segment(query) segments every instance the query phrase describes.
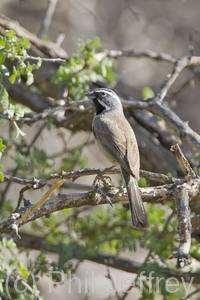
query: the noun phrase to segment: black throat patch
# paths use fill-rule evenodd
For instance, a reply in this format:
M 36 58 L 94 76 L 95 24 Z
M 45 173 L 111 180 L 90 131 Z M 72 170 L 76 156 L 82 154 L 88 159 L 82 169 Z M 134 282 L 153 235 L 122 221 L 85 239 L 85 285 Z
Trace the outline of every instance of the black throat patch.
M 95 100 L 93 100 L 95 106 L 96 112 L 96 114 L 99 114 L 105 110 L 106 110 L 106 107 L 102 105 L 99 101 Z

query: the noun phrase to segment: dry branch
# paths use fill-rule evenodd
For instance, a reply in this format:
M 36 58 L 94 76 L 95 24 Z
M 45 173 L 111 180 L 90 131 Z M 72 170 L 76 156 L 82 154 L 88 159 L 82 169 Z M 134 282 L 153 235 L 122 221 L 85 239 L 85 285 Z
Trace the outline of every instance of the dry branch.
M 20 226 L 33 220 L 60 210 L 71 207 L 79 207 L 87 205 L 93 205 L 93 206 L 107 203 L 107 200 L 103 196 L 95 191 L 91 189 L 92 191 L 68 194 L 60 194 L 47 200 L 43 206 L 20 223 Z M 176 201 L 176 190 L 177 186 L 183 185 L 185 181 L 178 179 L 170 178 L 164 175 L 156 174 L 149 172 L 141 171 L 141 174 L 146 178 L 150 180 L 160 180 L 160 182 L 169 182 L 161 186 L 141 188 L 143 201 L 151 203 L 162 203 L 168 201 Z M 16 177 L 10 177 L 5 174 L 5 180 L 10 181 L 36 189 L 44 187 L 46 184 L 54 185 L 59 180 L 72 178 L 74 180 L 82 176 L 111 174 L 115 174 L 120 171 L 117 168 L 109 169 L 88 169 L 81 171 L 77 171 L 69 173 L 57 174 L 53 174 L 45 180 L 35 179 L 23 179 Z M 121 189 L 110 186 L 110 188 L 102 186 L 102 190 L 110 199 L 113 204 L 118 203 L 127 203 L 126 189 L 124 194 L 121 194 Z M 31 202 L 28 206 L 21 208 L 8 218 L 5 219 L 0 222 L 0 232 L 8 231 L 11 225 L 17 221 L 24 213 L 28 209 L 32 206 Z M 199 176 L 191 179 L 190 183 L 187 184 L 187 190 L 191 201 L 196 202 L 200 196 L 200 181 Z M 199 222 L 195 222 L 197 228 L 199 226 Z
M 188 161 L 185 157 L 178 144 L 174 145 L 173 145 L 170 150 L 175 153 L 177 159 L 185 176 L 185 179 L 188 183 L 192 177 L 196 177 L 196 175 L 190 165 Z

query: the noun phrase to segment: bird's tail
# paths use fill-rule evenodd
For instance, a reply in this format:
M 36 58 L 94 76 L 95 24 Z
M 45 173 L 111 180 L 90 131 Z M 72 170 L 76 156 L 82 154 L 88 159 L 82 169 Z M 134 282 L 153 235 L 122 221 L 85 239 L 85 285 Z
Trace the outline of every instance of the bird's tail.
M 127 192 L 129 200 L 130 207 L 133 227 L 139 229 L 146 228 L 148 225 L 147 215 L 146 214 L 142 199 L 139 189 L 138 184 L 136 179 L 129 174 L 123 169 L 121 170 L 124 178 L 127 190 Z

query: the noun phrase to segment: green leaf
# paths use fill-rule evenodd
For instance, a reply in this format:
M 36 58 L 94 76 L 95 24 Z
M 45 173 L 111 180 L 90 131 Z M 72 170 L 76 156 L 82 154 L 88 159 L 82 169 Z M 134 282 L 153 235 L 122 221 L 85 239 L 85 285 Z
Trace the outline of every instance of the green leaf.
M 0 181 L 4 181 L 4 176 L 2 172 L 0 172 Z
M 41 67 L 42 63 L 42 61 L 40 57 L 38 57 L 38 61 L 36 65 L 36 69 L 39 69 Z
M 14 84 L 14 83 L 16 79 L 16 74 L 12 74 L 9 78 L 10 83 L 13 84 Z
M 30 43 L 28 39 L 26 38 L 22 38 L 19 40 L 19 44 L 21 48 L 28 49 L 30 47 Z
M 6 38 L 7 36 L 8 40 L 12 40 L 15 36 L 16 38 L 16 32 L 13 30 L 8 30 L 6 34 Z
M 32 72 L 33 70 L 33 66 L 28 62 L 26 69 L 28 72 Z
M 147 99 L 152 98 L 154 97 L 154 93 L 152 89 L 149 87 L 144 87 L 142 90 L 142 95 L 143 99 Z
M 19 273 L 20 277 L 26 278 L 27 279 L 30 275 L 30 273 L 26 267 L 22 262 L 20 262 L 19 267 Z
M 1 137 L 0 140 L 0 152 L 3 152 L 5 149 L 6 147 L 4 143 L 3 145 L 3 141 Z
M 6 41 L 7 41 L 6 37 L 0 36 L 0 49 L 4 49 L 6 45 Z
M 27 73 L 27 78 L 26 85 L 28 85 L 28 86 L 32 84 L 34 81 L 34 77 L 32 73 L 30 72 Z
M 5 60 L 5 56 L 4 52 L 0 51 L 0 64 L 3 64 Z
M 4 110 L 8 109 L 9 105 L 8 93 L 7 92 L 5 88 L 1 85 L 0 86 L 0 109 L 3 110 L 4 113 Z
M 8 69 L 5 65 L 1 65 L 0 68 L 0 73 L 4 76 L 8 77 L 10 74 L 9 70 Z

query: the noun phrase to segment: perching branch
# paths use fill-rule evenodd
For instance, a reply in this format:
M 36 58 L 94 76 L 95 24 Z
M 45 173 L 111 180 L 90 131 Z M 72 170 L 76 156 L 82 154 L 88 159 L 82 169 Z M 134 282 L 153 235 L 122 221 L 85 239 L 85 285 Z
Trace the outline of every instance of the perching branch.
M 7 176 L 9 175 L 4 174 L 4 180 L 7 181 L 16 183 L 21 185 L 25 185 L 33 188 L 34 189 L 38 189 L 43 187 L 47 184 L 51 185 L 55 183 L 57 180 L 64 179 L 71 179 L 74 181 L 80 177 L 86 176 L 97 175 L 103 175 L 107 174 L 110 175 L 114 174 L 118 174 L 120 173 L 120 169 L 116 167 L 111 167 L 113 168 L 106 168 L 102 169 L 94 168 L 87 168 L 83 170 L 79 170 L 70 172 L 63 172 L 59 174 L 52 174 L 46 179 L 35 179 L 37 178 L 29 179 L 25 179 L 17 177 Z M 140 170 L 140 176 L 150 181 L 154 181 L 159 182 L 162 184 L 170 184 L 176 182 L 180 182 L 181 180 L 167 176 L 167 175 L 155 173 L 143 170 Z
M 20 226 L 33 220 L 60 210 L 71 207 L 78 207 L 86 205 L 98 205 L 107 203 L 107 200 L 91 188 L 91 191 L 68 194 L 59 194 L 46 201 L 45 204 L 32 214 L 27 217 L 20 225 Z M 116 173 L 116 168 L 110 169 L 110 167 L 107 173 L 106 169 L 86 169 L 86 170 L 60 174 L 53 174 L 45 180 L 29 179 L 23 179 L 15 177 L 10 177 L 5 174 L 5 180 L 7 181 L 11 180 L 13 182 L 31 187 L 34 190 L 43 187 L 47 184 L 54 185 L 57 181 L 68 178 L 72 178 L 74 180 L 81 176 L 85 176 L 99 174 L 112 174 Z M 142 197 L 144 202 L 155 203 L 161 203 L 167 201 L 176 201 L 176 187 L 179 185 L 184 183 L 182 180 L 169 178 L 168 181 L 174 181 L 174 183 L 167 184 L 159 186 L 142 188 Z M 123 194 L 121 193 L 121 189 L 111 186 L 109 190 L 102 187 L 104 192 L 110 199 L 113 204 L 118 203 L 127 203 L 126 189 Z M 24 213 L 33 204 L 30 204 L 16 212 L 8 218 L 5 219 L 0 222 L 0 232 L 8 231 L 10 225 L 16 222 Z M 200 195 L 200 179 L 197 177 L 192 179 L 187 188 L 189 194 L 190 200 L 196 201 Z M 167 176 L 151 176 L 152 173 L 148 172 L 148 173 L 142 171 L 141 174 L 142 174 L 150 179 L 161 179 L 165 181 Z M 195 223 L 197 228 L 200 221 Z

